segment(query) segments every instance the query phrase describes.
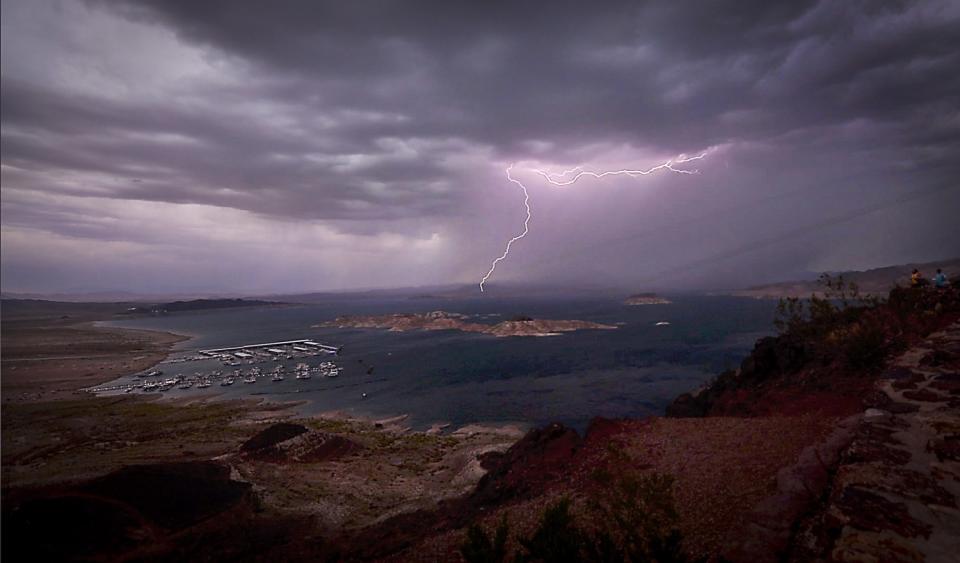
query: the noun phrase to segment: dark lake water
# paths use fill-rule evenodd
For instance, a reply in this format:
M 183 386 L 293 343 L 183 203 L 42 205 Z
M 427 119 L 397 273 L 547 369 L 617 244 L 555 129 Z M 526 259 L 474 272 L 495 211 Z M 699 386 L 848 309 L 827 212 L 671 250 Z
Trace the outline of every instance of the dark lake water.
M 310 413 L 338 410 L 362 416 L 383 417 L 407 413 L 414 428 L 424 428 L 438 421 L 458 426 L 470 423 L 517 423 L 526 426 L 558 421 L 582 430 L 593 416 L 620 417 L 659 414 L 678 393 L 693 389 L 720 371 L 738 365 L 759 337 L 772 333 L 773 302 L 721 296 L 676 296 L 670 305 L 626 306 L 614 299 L 462 299 L 347 300 L 333 303 L 181 313 L 106 323 L 114 326 L 171 331 L 193 337 L 177 346 L 173 357 L 191 356 L 199 349 L 306 338 L 344 348 L 340 357 L 287 360 L 288 369 L 303 361 L 314 364 L 330 358 L 344 368 L 339 377 L 296 380 L 289 371 L 284 382 L 272 382 L 266 377 L 253 385 L 213 386 L 207 389 L 169 390 L 168 396 L 217 395 L 231 398 L 251 395 L 276 400 L 309 401 L 300 411 Z M 367 315 L 437 310 L 476 315 L 473 321 L 494 323 L 522 313 L 537 318 L 585 320 L 620 325 L 617 330 L 579 331 L 551 337 L 504 338 L 453 331 L 392 332 L 374 329 L 311 328 L 315 324 L 343 315 Z M 163 365 L 164 377 L 233 369 L 211 360 Z M 258 365 L 269 372 L 277 363 L 268 361 Z M 654 326 L 659 321 L 669 321 L 669 326 Z M 137 381 L 132 376 L 117 382 Z M 253 365 L 239 367 L 246 373 Z

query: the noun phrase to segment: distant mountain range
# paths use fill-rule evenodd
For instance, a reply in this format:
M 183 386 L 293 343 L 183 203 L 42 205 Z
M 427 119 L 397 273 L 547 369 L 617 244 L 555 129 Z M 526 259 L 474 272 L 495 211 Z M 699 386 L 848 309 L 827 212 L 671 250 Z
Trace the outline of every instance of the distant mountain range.
M 932 278 L 937 268 L 941 268 L 950 280 L 960 277 L 960 258 L 942 261 L 899 265 L 861 271 L 827 272 L 832 276 L 843 276 L 845 281 L 857 283 L 861 293 L 867 295 L 884 295 L 897 284 L 904 286 L 909 285 L 911 272 L 915 267 L 928 279 Z M 731 295 L 760 298 L 801 297 L 807 297 L 814 293 L 819 293 L 823 288 L 815 279 L 806 281 L 788 281 L 756 286 L 730 292 Z
M 285 302 L 239 299 L 203 299 L 154 304 L 126 301 L 104 302 L 78 302 L 37 299 L 14 299 L 4 298 L 2 302 L 3 320 L 18 319 L 41 318 L 53 316 L 61 316 L 65 319 L 84 320 L 96 318 L 102 319 L 112 316 L 133 315 L 153 315 L 187 311 L 258 306 L 285 305 Z
M 554 285 L 513 282 L 487 284 L 485 293 L 481 294 L 475 283 L 377 289 L 365 289 L 278 294 L 241 295 L 231 292 L 201 295 L 154 295 L 119 291 L 88 293 L 31 294 L 2 292 L 5 307 L 13 300 L 27 301 L 34 300 L 80 303 L 121 303 L 142 313 L 156 309 L 170 312 L 229 307 L 266 305 L 286 303 L 323 303 L 385 299 L 424 300 L 478 298 L 482 295 L 497 298 L 525 298 L 608 297 L 622 299 L 647 295 L 636 293 L 636 288 L 592 286 L 562 287 Z M 891 266 L 861 271 L 829 272 L 859 284 L 862 294 L 884 295 L 896 283 L 907 285 L 912 268 L 919 268 L 926 278 L 931 278 L 937 268 L 942 268 L 949 277 L 960 276 L 960 258 L 941 261 Z M 777 298 L 787 296 L 805 297 L 821 289 L 816 279 L 816 274 L 810 273 L 810 279 L 771 283 L 740 289 L 712 293 L 760 298 Z
M 198 293 L 144 293 L 114 290 L 107 291 L 71 291 L 50 293 L 30 292 L 0 292 L 0 298 L 7 300 L 38 300 L 68 303 L 131 303 L 152 304 L 166 302 L 206 299 L 241 298 L 247 296 L 234 292 L 227 291 L 218 293 L 214 292 Z
M 269 301 L 245 299 L 195 299 L 197 300 L 179 301 L 150 305 L 144 305 L 132 307 L 127 310 L 126 314 L 161 314 L 188 311 L 230 308 L 260 306 L 284 304 L 276 301 Z

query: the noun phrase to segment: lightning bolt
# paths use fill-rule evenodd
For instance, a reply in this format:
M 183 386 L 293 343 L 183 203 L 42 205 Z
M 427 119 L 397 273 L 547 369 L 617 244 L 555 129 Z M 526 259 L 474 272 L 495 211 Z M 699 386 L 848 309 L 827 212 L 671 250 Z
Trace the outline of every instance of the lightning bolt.
M 702 159 L 707 156 L 709 150 L 698 155 L 689 157 L 682 155 L 664 162 L 660 164 L 644 170 L 632 170 L 628 169 L 602 172 L 586 171 L 580 166 L 567 170 L 558 174 L 552 174 L 537 168 L 531 170 L 545 178 L 548 182 L 556 186 L 569 186 L 585 176 L 601 179 L 608 176 L 625 175 L 632 177 L 645 176 L 661 170 L 666 170 L 681 174 L 696 174 L 700 172 L 695 169 L 691 170 L 675 168 L 674 164 L 683 164 Z M 565 180 L 556 179 L 577 172 L 572 178 Z
M 708 150 L 694 156 L 680 155 L 648 169 L 627 169 L 598 172 L 585 170 L 580 166 L 557 173 L 551 173 L 538 168 L 530 168 L 531 171 L 541 176 L 551 185 L 562 187 L 571 185 L 584 177 L 589 177 L 600 179 L 610 176 L 624 175 L 632 177 L 646 176 L 664 170 L 679 174 L 699 174 L 697 169 L 676 168 L 675 166 L 703 159 L 712 151 Z M 508 180 L 520 187 L 524 195 L 524 205 L 526 213 L 522 232 L 508 240 L 502 255 L 493 260 L 489 269 L 479 282 L 480 291 L 484 293 L 484 284 L 493 274 L 498 263 L 507 258 L 513 244 L 526 236 L 529 232 L 529 225 L 532 215 L 529 200 L 529 192 L 524 184 L 512 176 L 511 172 L 517 164 L 513 163 L 505 171 Z M 572 174 L 571 178 L 563 179 Z
M 515 164 L 511 164 L 506 170 L 506 175 L 509 181 L 519 186 L 523 192 L 524 196 L 524 204 L 526 211 L 526 216 L 524 222 L 523 232 L 515 236 L 508 241 L 502 255 L 493 260 L 489 270 L 483 277 L 479 283 L 480 291 L 484 291 L 484 284 L 493 273 L 498 263 L 503 260 L 508 256 L 512 244 L 526 236 L 529 231 L 529 222 L 532 216 L 529 201 L 529 194 L 525 185 L 512 176 L 511 172 Z

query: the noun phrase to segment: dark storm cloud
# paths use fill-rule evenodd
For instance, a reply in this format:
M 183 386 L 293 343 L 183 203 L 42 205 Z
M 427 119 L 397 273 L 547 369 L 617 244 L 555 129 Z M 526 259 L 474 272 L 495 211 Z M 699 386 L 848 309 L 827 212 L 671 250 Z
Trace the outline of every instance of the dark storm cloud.
M 501 145 L 526 138 L 586 138 L 600 133 L 682 148 L 751 135 L 767 135 L 795 127 L 860 118 L 881 120 L 909 118 L 929 103 L 944 111 L 956 106 L 960 80 L 951 70 L 959 64 L 957 13 L 946 4 L 890 2 L 739 2 L 734 5 L 690 3 L 523 3 L 391 2 L 351 3 L 280 2 L 265 8 L 242 9 L 234 2 L 157 2 L 119 4 L 120 12 L 172 26 L 185 40 L 220 48 L 318 84 L 316 90 L 326 103 L 366 105 L 416 114 L 416 122 Z M 737 111 L 753 113 L 758 119 L 735 120 Z M 405 97 L 404 87 L 419 95 Z
M 315 140 L 305 135 L 274 132 L 240 116 L 179 107 L 175 104 L 114 101 L 41 90 L 7 79 L 2 85 L 2 107 L 4 119 L 4 163 L 25 170 L 97 172 L 117 178 L 115 185 L 101 183 L 92 192 L 102 196 L 183 203 L 203 203 L 299 217 L 324 218 L 387 218 L 438 213 L 450 205 L 428 192 L 415 194 L 412 187 L 443 180 L 446 173 L 431 162 L 411 163 L 389 159 L 371 164 L 358 173 L 338 172 L 337 154 L 363 153 L 375 158 L 391 148 L 375 141 L 353 143 L 344 138 Z M 392 190 L 379 195 L 364 187 L 365 182 L 390 179 Z M 315 152 L 332 150 L 330 162 L 302 162 L 302 158 Z M 77 195 L 90 194 L 89 186 L 59 187 L 63 193 Z M 366 203 L 377 211 L 351 210 L 340 204 L 352 201 Z M 318 182 L 322 188 L 323 205 L 315 205 Z
M 658 260 L 667 267 L 680 255 L 692 262 L 771 238 L 771 228 L 830 224 L 829 210 L 856 214 L 858 206 L 897 201 L 903 187 L 943 186 L 925 223 L 950 231 L 944 204 L 953 203 L 960 164 L 960 9 L 952 2 L 485 2 L 198 2 L 158 0 L 50 4 L 4 3 L 4 72 L 2 78 L 4 225 L 105 241 L 142 238 L 89 214 L 81 199 L 217 206 L 280 220 L 320 221 L 341 234 L 428 237 L 435 232 L 464 249 L 450 262 L 447 275 L 463 278 L 465 266 L 498 254 L 505 233 L 518 227 L 512 194 L 502 190 L 491 202 L 489 186 L 504 179 L 496 164 L 528 158 L 559 164 L 596 161 L 612 154 L 670 155 L 722 146 L 728 171 L 711 170 L 712 194 L 663 193 L 663 203 L 696 207 L 701 228 L 722 228 L 721 219 L 779 192 L 829 192 L 834 199 L 807 210 L 809 221 L 792 224 L 789 208 L 752 221 L 722 247 L 720 237 L 665 244 Z M 560 230 L 524 244 L 542 258 L 561 248 L 586 248 L 629 237 L 640 217 L 580 202 L 578 222 L 596 224 L 585 243 Z M 837 247 L 818 243 L 792 251 L 771 264 L 820 266 Z M 624 195 L 620 206 L 631 211 L 644 195 Z M 958 246 L 939 243 L 933 254 L 960 253 Z M 158 37 L 134 49 L 141 31 Z M 115 53 L 131 43 L 131 61 Z M 628 271 L 611 266 L 610 276 L 630 276 Z M 878 252 L 872 261 L 903 259 Z M 641 200 L 652 214 L 662 203 Z M 919 235 L 903 248 L 924 246 Z M 549 265 L 528 275 L 552 275 Z M 550 197 L 536 201 L 551 210 Z

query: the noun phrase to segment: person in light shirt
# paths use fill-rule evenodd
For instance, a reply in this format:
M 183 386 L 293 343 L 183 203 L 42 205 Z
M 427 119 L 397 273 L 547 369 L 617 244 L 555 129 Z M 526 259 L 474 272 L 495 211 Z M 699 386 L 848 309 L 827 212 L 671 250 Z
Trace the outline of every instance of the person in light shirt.
M 939 289 L 942 289 L 947 287 L 949 283 L 945 275 L 942 271 L 942 269 L 938 268 L 935 275 L 932 280 L 935 287 Z

